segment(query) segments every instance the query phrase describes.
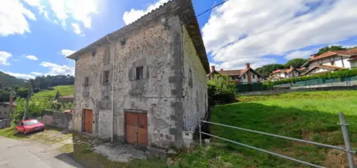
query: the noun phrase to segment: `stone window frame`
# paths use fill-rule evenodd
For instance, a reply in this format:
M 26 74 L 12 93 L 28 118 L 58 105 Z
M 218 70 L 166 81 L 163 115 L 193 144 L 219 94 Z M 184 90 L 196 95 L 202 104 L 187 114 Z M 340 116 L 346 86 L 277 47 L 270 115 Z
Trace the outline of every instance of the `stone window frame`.
M 137 66 L 135 69 L 135 80 L 143 80 L 144 78 L 144 66 Z
M 109 70 L 105 70 L 104 72 L 103 70 L 103 77 L 102 84 L 105 85 L 109 84 L 110 82 L 110 71 Z
M 85 87 L 89 87 L 90 83 L 89 77 L 87 75 L 84 79 L 83 87 L 84 86 Z

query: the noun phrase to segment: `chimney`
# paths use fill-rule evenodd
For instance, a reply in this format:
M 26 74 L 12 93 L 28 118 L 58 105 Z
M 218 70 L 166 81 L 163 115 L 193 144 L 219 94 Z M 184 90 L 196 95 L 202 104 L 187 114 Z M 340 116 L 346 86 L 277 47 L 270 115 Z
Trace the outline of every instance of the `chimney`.
M 211 72 L 214 72 L 215 70 L 215 66 L 211 66 Z
M 250 63 L 247 63 L 246 66 L 247 70 L 248 69 L 252 68 L 250 67 Z

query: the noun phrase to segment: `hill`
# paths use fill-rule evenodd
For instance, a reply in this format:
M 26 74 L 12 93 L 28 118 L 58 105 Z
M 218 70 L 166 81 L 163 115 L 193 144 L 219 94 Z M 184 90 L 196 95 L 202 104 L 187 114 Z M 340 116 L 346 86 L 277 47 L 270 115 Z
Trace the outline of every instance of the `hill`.
M 69 96 L 74 95 L 74 86 L 72 85 L 63 85 L 61 86 L 57 86 L 52 88 L 54 89 L 44 90 L 34 94 L 33 97 L 33 98 L 46 97 L 54 97 L 56 94 L 58 90 L 61 96 Z
M 340 128 L 338 116 L 339 111 L 345 113 L 347 122 L 350 124 L 349 128 L 352 146 L 356 148 L 357 142 L 357 118 L 356 107 L 357 90 L 346 90 L 344 91 L 313 91 L 286 93 L 287 94 L 264 96 L 249 96 L 240 98 L 240 102 L 231 104 L 221 105 L 217 105 L 213 110 L 211 117 L 211 121 L 231 125 L 288 136 L 340 146 L 344 144 Z M 220 167 L 224 168 L 233 167 L 245 168 L 258 167 L 277 167 L 281 168 L 294 167 L 303 167 L 303 165 L 290 161 L 228 143 L 213 138 L 211 144 L 188 153 L 184 153 L 177 158 L 179 167 L 185 168 L 192 167 Z M 211 126 L 210 130 L 212 134 L 234 140 L 261 148 L 276 152 L 328 167 L 347 167 L 347 163 L 343 152 L 337 150 L 319 147 L 265 136 L 217 126 Z
M 0 88 L 12 87 L 17 86 L 24 86 L 25 84 L 25 80 L 16 78 L 16 77 L 10 75 L 2 72 L 0 70 Z

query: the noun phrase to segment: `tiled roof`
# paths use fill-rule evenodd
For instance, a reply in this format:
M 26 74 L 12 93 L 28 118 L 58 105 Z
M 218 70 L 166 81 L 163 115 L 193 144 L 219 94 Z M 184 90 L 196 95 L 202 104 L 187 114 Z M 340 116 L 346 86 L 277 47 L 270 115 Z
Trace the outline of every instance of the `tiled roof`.
M 288 73 L 292 72 L 292 71 L 297 69 L 294 68 L 291 68 L 287 69 L 278 69 L 272 72 L 273 74 L 278 73 L 286 73 L 284 72 Z
M 224 70 L 222 71 L 223 70 L 217 72 L 223 75 L 234 76 L 241 76 L 239 75 L 244 74 L 242 72 L 246 71 L 244 70 Z
M 323 69 L 327 69 L 332 71 L 345 69 L 347 68 L 337 67 L 339 66 L 327 65 L 319 65 L 317 66 L 316 66 L 310 69 L 304 73 L 302 74 L 304 75 L 308 74 L 315 69 L 319 68 Z
M 323 53 L 319 55 L 313 56 L 308 60 L 310 61 L 318 60 L 320 59 L 329 57 L 337 55 L 344 56 L 350 56 L 357 55 L 357 48 L 353 48 L 355 49 L 342 50 L 334 51 L 328 51 Z

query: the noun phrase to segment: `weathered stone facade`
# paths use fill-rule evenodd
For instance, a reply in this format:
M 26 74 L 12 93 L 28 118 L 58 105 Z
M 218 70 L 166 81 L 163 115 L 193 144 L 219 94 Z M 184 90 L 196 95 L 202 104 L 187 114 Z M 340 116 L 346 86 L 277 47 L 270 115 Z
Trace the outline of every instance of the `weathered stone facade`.
M 169 2 L 133 23 L 113 33 L 108 35 L 69 57 L 76 60 L 75 100 L 76 104 L 75 111 L 73 118 L 74 130 L 83 131 L 83 109 L 93 110 L 93 120 L 92 135 L 106 139 L 113 139 L 117 141 L 125 141 L 126 132 L 125 117 L 126 112 L 142 113 L 147 115 L 148 146 L 164 148 L 175 147 L 181 147 L 190 143 L 193 131 L 197 128 L 199 120 L 205 116 L 207 110 L 207 82 L 206 75 L 209 70 L 207 58 L 194 12 L 190 0 L 174 0 Z
M 11 110 L 15 108 L 14 104 L 12 107 L 10 104 L 11 103 L 0 103 L 0 119 L 8 119 L 10 118 Z

